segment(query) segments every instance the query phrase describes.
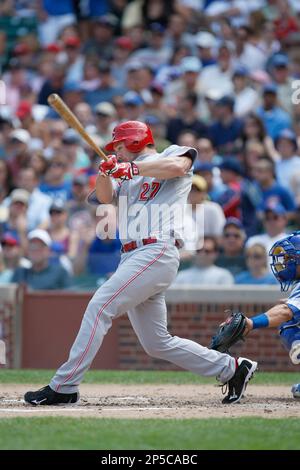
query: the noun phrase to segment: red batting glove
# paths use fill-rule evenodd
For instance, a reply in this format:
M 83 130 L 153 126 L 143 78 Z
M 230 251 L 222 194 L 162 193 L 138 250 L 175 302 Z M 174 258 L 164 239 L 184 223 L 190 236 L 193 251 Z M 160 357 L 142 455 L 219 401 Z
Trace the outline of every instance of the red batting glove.
M 100 163 L 99 169 L 100 173 L 109 176 L 111 176 L 116 179 L 129 180 L 140 173 L 136 164 L 132 162 L 128 162 L 118 163 L 116 156 L 110 155 L 108 161 L 104 161 Z
M 117 157 L 114 155 L 109 155 L 107 161 L 104 160 L 100 163 L 99 168 L 99 172 L 104 175 L 109 176 L 113 174 L 117 169 L 118 168 L 118 164 Z
M 139 170 L 136 164 L 132 162 L 124 162 L 118 164 L 117 170 L 113 172 L 111 176 L 114 178 L 119 178 L 124 181 L 125 180 L 131 180 L 134 176 L 139 174 Z

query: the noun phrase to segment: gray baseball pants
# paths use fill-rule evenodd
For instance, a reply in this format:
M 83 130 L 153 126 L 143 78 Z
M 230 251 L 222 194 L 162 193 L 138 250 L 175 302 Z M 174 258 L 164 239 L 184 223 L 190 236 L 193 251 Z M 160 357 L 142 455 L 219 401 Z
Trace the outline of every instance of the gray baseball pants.
M 77 391 L 85 373 L 89 368 L 102 343 L 104 337 L 111 326 L 114 318 L 127 312 L 133 328 L 144 350 L 151 356 L 169 361 L 182 368 L 203 376 L 216 376 L 220 382 L 225 383 L 234 375 L 236 364 L 235 359 L 228 355 L 206 348 L 193 341 L 175 336 L 171 336 L 167 329 L 167 311 L 165 301 L 165 292 L 176 276 L 179 264 L 179 257 L 178 250 L 172 242 L 159 242 L 144 246 L 122 255 L 120 264 L 116 272 L 97 290 L 87 306 L 80 329 L 70 352 L 69 358 L 58 370 L 50 383 L 51 388 L 61 393 L 72 393 Z

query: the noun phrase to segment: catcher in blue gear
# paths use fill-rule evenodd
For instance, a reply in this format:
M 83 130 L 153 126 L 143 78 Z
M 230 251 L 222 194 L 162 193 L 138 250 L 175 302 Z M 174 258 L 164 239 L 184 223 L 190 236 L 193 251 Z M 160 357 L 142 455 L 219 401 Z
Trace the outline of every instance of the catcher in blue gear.
M 282 291 L 287 291 L 291 286 L 293 288 L 288 298 L 285 302 L 274 306 L 267 311 L 250 318 L 246 317 L 243 313 L 234 313 L 229 316 L 225 322 L 220 325 L 217 332 L 211 342 L 210 347 L 222 352 L 228 351 L 230 347 L 238 341 L 242 339 L 252 330 L 262 328 L 266 328 L 279 327 L 280 337 L 283 344 L 289 353 L 292 364 L 300 364 L 300 230 L 276 242 L 270 250 L 269 255 L 271 258 L 271 268 L 274 275 L 280 284 Z M 293 397 L 300 400 L 300 383 L 292 385 L 292 391 Z

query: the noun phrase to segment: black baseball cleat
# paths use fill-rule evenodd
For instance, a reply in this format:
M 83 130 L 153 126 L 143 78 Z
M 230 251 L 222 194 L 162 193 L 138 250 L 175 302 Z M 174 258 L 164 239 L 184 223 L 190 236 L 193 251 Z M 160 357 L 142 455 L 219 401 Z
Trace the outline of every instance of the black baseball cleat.
M 223 404 L 230 404 L 239 402 L 242 397 L 247 385 L 247 384 L 252 377 L 257 368 L 257 362 L 241 357 L 237 359 L 237 368 L 233 376 L 227 383 L 228 389 L 228 393 L 222 401 Z
M 34 392 L 30 391 L 25 394 L 24 397 L 25 402 L 34 406 L 41 405 L 53 405 L 72 404 L 76 403 L 79 399 L 79 393 L 74 393 L 68 394 L 58 393 L 51 389 L 49 385 L 48 385 Z

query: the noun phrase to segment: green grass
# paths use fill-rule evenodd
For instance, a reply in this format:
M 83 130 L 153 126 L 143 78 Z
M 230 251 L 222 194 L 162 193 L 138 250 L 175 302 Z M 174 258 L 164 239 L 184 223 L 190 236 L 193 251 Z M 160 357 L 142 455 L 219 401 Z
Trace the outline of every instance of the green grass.
M 165 384 L 169 383 L 176 384 L 196 384 L 215 383 L 215 379 L 200 377 L 189 372 L 169 371 L 124 371 L 94 370 L 88 372 L 85 377 L 84 383 L 93 384 L 109 383 L 120 384 Z M 55 371 L 43 370 L 16 370 L 0 369 L 0 383 L 31 384 L 47 384 L 53 375 Z M 270 373 L 272 372 L 258 372 L 253 380 L 252 384 L 281 384 L 288 385 L 300 381 L 300 373 L 294 372 Z
M 109 419 L 50 417 L 29 418 L 0 418 L 0 449 L 89 449 L 102 450 L 151 449 L 160 450 L 171 449 L 220 450 L 224 449 L 245 450 L 277 449 L 282 450 L 300 449 L 299 437 L 300 419 L 295 418 L 281 419 L 268 419 L 253 417 L 238 418 L 184 419 L 177 420 L 173 419 L 160 420 L 152 419 Z M 136 371 L 91 371 L 86 374 L 84 383 L 147 384 L 192 384 L 215 383 L 215 379 L 202 378 L 188 372 Z M 1 369 L 0 374 L 0 383 L 47 384 L 55 371 L 45 370 L 13 370 Z M 256 374 L 255 378 L 251 385 L 258 384 L 278 384 L 289 385 L 299 381 L 300 373 L 265 373 L 261 372 Z
M 16 418 L 0 420 L 0 449 L 95 449 L 118 450 L 132 449 L 155 450 L 168 449 L 186 450 L 190 449 L 203 450 L 201 449 L 214 450 L 228 449 L 239 450 L 270 449 L 285 450 L 300 449 L 299 432 L 300 420 L 294 418 L 284 419 L 264 419 L 260 418 L 184 420 L 156 420 L 152 419 L 138 420 L 122 419 L 124 420 L 87 418 L 83 419 L 65 418 Z

